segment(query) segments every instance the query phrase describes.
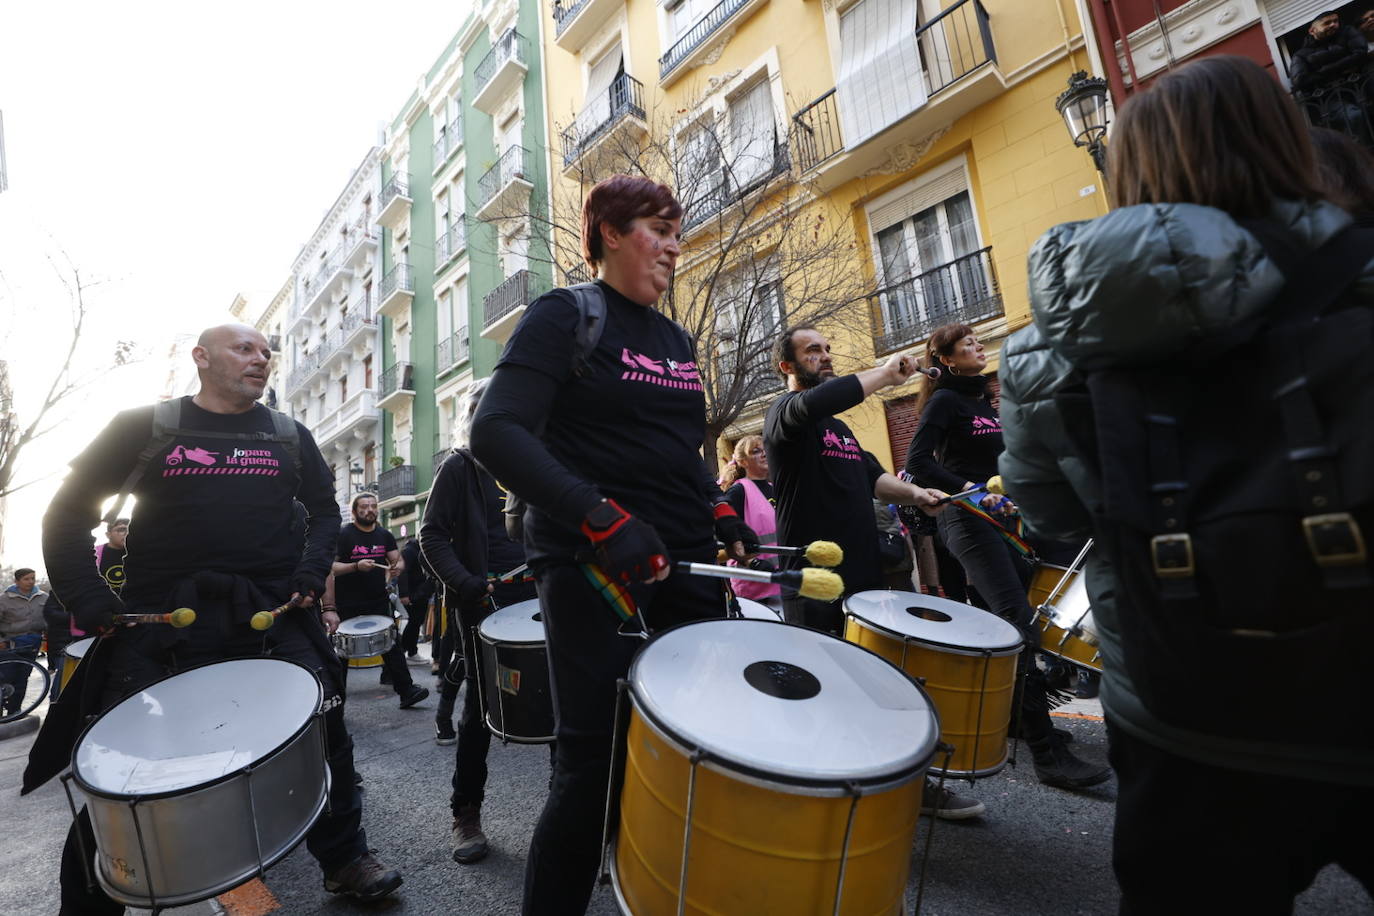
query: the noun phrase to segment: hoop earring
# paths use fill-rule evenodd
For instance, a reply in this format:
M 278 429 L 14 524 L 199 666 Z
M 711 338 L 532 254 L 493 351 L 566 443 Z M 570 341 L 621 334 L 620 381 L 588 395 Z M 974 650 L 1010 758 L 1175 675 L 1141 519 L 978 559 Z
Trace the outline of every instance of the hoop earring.
M 956 376 L 960 374 L 956 366 L 951 365 L 947 365 L 947 371 Z

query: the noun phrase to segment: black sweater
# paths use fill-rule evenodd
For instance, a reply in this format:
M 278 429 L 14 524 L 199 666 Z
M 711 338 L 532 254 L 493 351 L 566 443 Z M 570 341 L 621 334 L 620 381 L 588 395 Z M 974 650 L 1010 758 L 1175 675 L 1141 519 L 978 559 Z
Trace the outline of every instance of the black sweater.
M 908 452 L 905 470 L 919 486 L 938 488 L 952 494 L 962 490 L 966 482 L 981 483 L 998 473 L 997 459 L 1003 450 L 1001 423 L 996 411 L 985 396 L 961 393 L 948 386 L 938 388 L 923 408 L 917 430 Z

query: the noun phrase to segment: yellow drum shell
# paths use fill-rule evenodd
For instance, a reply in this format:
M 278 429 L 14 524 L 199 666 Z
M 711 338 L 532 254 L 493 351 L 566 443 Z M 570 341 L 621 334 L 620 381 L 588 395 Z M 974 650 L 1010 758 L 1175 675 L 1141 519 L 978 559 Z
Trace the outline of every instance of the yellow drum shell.
M 383 665 L 383 658 L 379 655 L 353 659 L 344 659 L 347 663 L 348 667 L 352 669 L 362 669 L 379 667 Z
M 852 799 L 845 795 L 820 796 L 792 794 L 742 780 L 739 776 L 703 763 L 697 765 L 685 914 L 832 914 Z M 614 856 L 618 892 L 630 914 L 665 914 L 676 913 L 691 763 L 685 751 L 650 725 L 634 707 L 630 719 L 620 825 Z M 901 785 L 857 798 L 840 912 L 846 914 L 900 914 L 921 802 L 922 779 L 914 778 Z
M 59 692 L 65 688 L 79 665 L 95 642 L 95 637 L 87 637 L 72 642 L 63 650 L 62 669 L 60 675 Z
M 1098 672 L 1103 669 L 1099 649 L 1091 642 L 1069 632 L 1054 623 L 1046 612 L 1041 609 L 1049 600 L 1063 580 L 1064 588 L 1059 589 L 1058 601 L 1073 590 L 1082 574 L 1081 569 L 1070 569 L 1050 564 L 1043 564 L 1035 570 L 1028 592 L 1028 601 L 1037 613 L 1037 624 L 1041 631 L 1040 645 L 1042 650 L 1065 660 Z
M 1028 592 L 1028 602 L 1033 609 L 1037 609 L 1044 605 L 1065 575 L 1071 576 L 1070 582 L 1074 581 L 1081 572 L 1056 565 L 1043 563 L 1034 570 Z

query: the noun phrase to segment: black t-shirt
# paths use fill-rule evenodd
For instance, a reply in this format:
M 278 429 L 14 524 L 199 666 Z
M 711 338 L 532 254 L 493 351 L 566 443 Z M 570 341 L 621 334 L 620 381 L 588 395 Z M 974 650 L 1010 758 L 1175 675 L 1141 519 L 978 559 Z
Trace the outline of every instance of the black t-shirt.
M 853 376 L 841 376 L 802 392 L 787 392 L 770 406 L 765 419 L 764 438 L 774 482 L 779 544 L 802 547 L 814 540 L 832 540 L 842 547 L 846 560 L 836 571 L 843 577 L 847 593 L 882 587 L 882 573 L 877 547 L 877 530 L 873 508 L 874 487 L 883 470 L 874 457 L 863 451 L 851 430 L 833 415 L 858 405 L 864 397 L 861 383 Z
M 734 483 L 725 493 L 725 498 L 742 520 L 745 516 L 746 497 L 742 479 Z M 768 480 L 753 480 L 752 483 L 756 485 L 764 497 L 776 508 L 776 498 L 773 483 Z
M 335 576 L 335 602 L 341 617 L 363 614 L 379 614 L 387 611 L 387 572 L 381 568 L 365 571 L 358 570 Z M 387 552 L 397 550 L 397 542 L 391 533 L 378 524 L 370 531 L 363 531 L 351 522 L 343 525 L 340 531 L 335 558 L 341 563 L 355 563 L 364 559 L 371 559 L 381 565 L 387 565 Z
M 908 452 L 906 470 L 918 485 L 938 488 L 950 493 L 960 492 L 966 482 L 982 483 L 998 473 L 997 459 L 1003 450 L 1002 426 L 996 411 L 988 399 L 941 388 L 931 396 L 922 411 L 917 431 Z
M 101 575 L 112 590 L 118 594 L 121 590 L 125 581 L 125 572 L 124 563 L 126 554 L 124 550 L 117 550 L 107 542 L 100 551 L 98 566 Z
M 500 575 L 525 563 L 525 553 L 522 545 L 510 539 L 507 533 L 504 513 L 505 493 L 489 474 L 480 473 L 484 505 L 484 522 L 487 533 L 487 552 L 488 570 L 478 572 Z
M 305 504 L 313 518 L 329 518 L 328 529 L 317 532 L 312 521 L 310 552 L 332 543 L 338 511 L 330 472 L 307 429 L 297 424 L 302 471 L 300 480 L 286 446 L 279 442 L 197 437 L 195 431 L 272 434 L 271 413 L 260 405 L 240 414 L 218 414 L 201 409 L 188 397 L 181 400 L 180 428 L 186 432 L 152 457 L 134 491 L 136 520 L 126 540 L 124 602 L 134 609 L 160 608 L 174 583 L 203 570 L 247 576 L 275 600 L 284 600 L 287 580 L 303 561 L 301 535 L 295 524 L 294 498 Z M 71 464 L 73 471 L 52 505 L 63 507 L 51 538 L 45 530 L 45 558 L 51 574 L 75 607 L 91 587 L 106 587 L 91 559 L 88 534 L 101 499 L 120 490 L 152 434 L 152 406 L 121 412 Z M 84 555 L 73 549 L 80 539 L 87 540 Z M 48 557 L 50 542 L 61 545 Z M 46 524 L 54 526 L 52 511 Z
M 607 312 L 603 334 L 588 360 L 588 373 L 572 376 L 570 350 L 579 316 L 571 293 L 556 289 L 533 302 L 510 339 L 496 367 L 519 366 L 539 372 L 561 383 L 541 438 L 553 459 L 572 474 L 567 481 L 542 481 L 566 494 L 589 485 L 653 527 L 669 550 L 710 550 L 714 543 L 713 524 L 705 489 L 705 473 L 700 451 L 705 431 L 705 402 L 692 341 L 681 327 L 654 308 L 637 305 L 603 283 Z M 540 500 L 532 498 L 525 528 L 530 561 L 569 556 L 588 547 L 587 539 L 570 520 L 540 509 Z M 501 471 L 507 461 L 487 466 L 510 486 L 515 479 Z

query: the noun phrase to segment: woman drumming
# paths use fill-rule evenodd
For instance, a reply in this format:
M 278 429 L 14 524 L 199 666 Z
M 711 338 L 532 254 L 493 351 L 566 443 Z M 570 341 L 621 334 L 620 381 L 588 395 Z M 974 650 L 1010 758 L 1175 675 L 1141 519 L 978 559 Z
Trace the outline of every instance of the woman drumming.
M 759 538 L 760 544 L 776 544 L 776 522 L 774 492 L 762 435 L 743 436 L 736 444 L 722 481 L 726 486 L 725 499 L 738 515 Z M 736 596 L 760 602 L 782 613 L 781 588 L 777 584 L 730 579 L 731 586 Z
M 573 348 L 581 319 L 575 294 L 557 289 L 532 303 L 507 345 L 474 420 L 472 450 L 478 461 L 529 505 L 524 521 L 527 556 L 535 575 L 547 641 L 557 720 L 557 753 L 552 787 L 532 840 L 526 864 L 524 914 L 584 913 L 598 868 L 611 755 L 617 680 L 626 674 L 643 626 L 654 632 L 676 623 L 725 615 L 722 589 L 716 580 L 670 574 L 670 559 L 713 563 L 717 537 L 740 559 L 757 540 L 728 505 L 701 457 L 706 409 L 692 341 L 681 327 L 654 308 L 670 283 L 680 250 L 681 207 L 669 188 L 640 177 L 615 176 L 592 187 L 583 205 L 582 251 L 605 301 L 604 328 L 594 349 L 574 368 Z
M 938 380 L 924 379 L 920 421 L 907 457 L 906 470 L 917 484 L 954 493 L 968 490 L 997 474 L 997 459 L 1003 448 L 1000 418 L 988 396 L 984 348 L 967 325 L 951 324 L 934 330 L 927 344 L 928 364 L 942 370 Z M 1020 628 L 1027 645 L 1018 662 L 1023 679 L 1018 725 L 1032 752 L 1036 775 L 1043 784 L 1066 789 L 1083 789 L 1109 779 L 1111 769 L 1083 761 L 1071 753 L 1051 726 L 1045 677 L 1034 662 L 1039 641 L 1027 595 L 1030 568 L 987 518 L 954 507 L 938 516 L 939 535 L 989 609 Z M 998 518 L 1008 518 L 1017 511 L 1014 503 L 991 494 L 982 500 L 983 508 Z

